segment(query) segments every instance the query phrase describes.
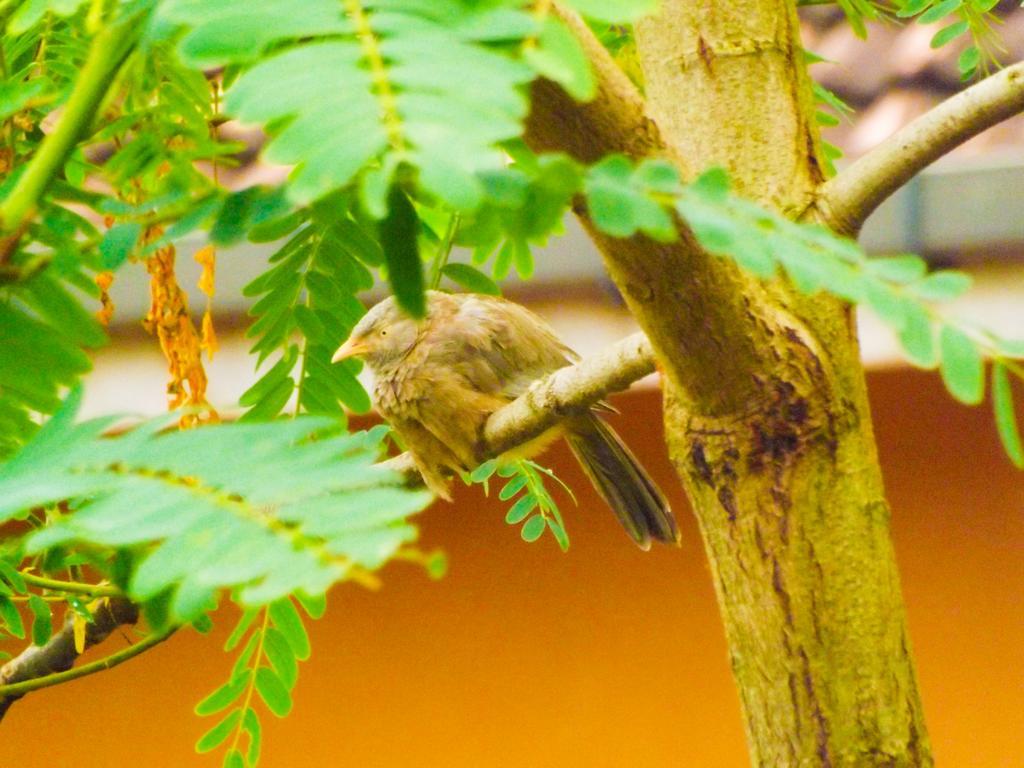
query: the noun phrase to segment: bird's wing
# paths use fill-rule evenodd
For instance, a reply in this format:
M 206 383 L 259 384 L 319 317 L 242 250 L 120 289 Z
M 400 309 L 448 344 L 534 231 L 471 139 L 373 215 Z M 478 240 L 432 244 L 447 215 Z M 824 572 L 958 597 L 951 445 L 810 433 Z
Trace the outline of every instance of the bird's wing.
M 557 338 L 554 332 L 544 321 L 520 305 L 495 297 L 462 293 L 457 310 L 452 318 L 437 329 L 438 338 L 444 339 L 444 346 L 452 348 L 456 371 L 472 386 L 482 391 L 501 395 L 510 400 L 525 392 L 531 383 L 577 359 L 577 355 Z

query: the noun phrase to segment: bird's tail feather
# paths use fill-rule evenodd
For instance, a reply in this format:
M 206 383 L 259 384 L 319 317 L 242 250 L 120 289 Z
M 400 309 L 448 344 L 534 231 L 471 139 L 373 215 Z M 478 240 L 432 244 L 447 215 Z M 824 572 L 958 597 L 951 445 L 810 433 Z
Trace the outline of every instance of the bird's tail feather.
M 612 509 L 627 532 L 641 548 L 648 549 L 652 539 L 667 543 L 679 543 L 679 533 L 672 513 L 664 496 L 622 440 L 606 423 L 596 416 L 591 415 L 573 422 L 567 436 L 570 447 L 601 496 Z

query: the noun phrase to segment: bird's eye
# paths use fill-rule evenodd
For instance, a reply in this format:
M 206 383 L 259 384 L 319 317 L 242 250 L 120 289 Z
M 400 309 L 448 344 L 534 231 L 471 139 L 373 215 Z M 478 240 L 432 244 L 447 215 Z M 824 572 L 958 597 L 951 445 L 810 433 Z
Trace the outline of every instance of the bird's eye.
M 382 337 L 387 335 L 387 331 L 386 329 L 382 329 L 381 331 L 380 329 L 379 335 L 382 336 Z

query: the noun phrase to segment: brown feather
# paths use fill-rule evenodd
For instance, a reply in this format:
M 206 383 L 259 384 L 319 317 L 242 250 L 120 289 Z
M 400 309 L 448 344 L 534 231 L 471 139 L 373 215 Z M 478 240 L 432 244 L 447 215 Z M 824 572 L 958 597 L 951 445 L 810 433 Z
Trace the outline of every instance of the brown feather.
M 428 316 L 418 323 L 400 314 L 392 298 L 373 308 L 354 329 L 348 344 L 355 344 L 375 372 L 374 402 L 379 411 L 405 443 L 430 490 L 449 500 L 448 478 L 454 473 L 472 470 L 481 460 L 481 436 L 488 416 L 525 392 L 532 383 L 578 358 L 543 320 L 519 305 L 496 297 L 427 291 Z M 672 543 L 678 542 L 678 532 L 664 497 L 618 436 L 596 416 L 579 417 L 502 456 L 502 461 L 534 455 L 563 433 L 599 493 L 613 509 L 632 538 L 645 549 L 652 538 Z M 594 411 L 609 410 L 608 404 L 598 403 Z

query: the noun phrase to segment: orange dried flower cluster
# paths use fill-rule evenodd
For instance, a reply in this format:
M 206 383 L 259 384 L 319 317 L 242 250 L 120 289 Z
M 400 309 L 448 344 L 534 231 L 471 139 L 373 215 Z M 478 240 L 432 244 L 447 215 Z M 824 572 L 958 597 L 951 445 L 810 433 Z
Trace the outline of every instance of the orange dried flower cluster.
M 109 326 L 111 320 L 114 314 L 115 306 L 109 294 L 109 290 L 114 278 L 113 272 L 105 271 L 95 275 L 95 282 L 101 292 L 99 298 L 101 305 L 100 309 L 95 313 L 98 321 L 104 326 Z
M 178 284 L 175 272 L 176 249 L 169 244 L 157 249 L 145 262 L 150 276 L 151 307 L 142 325 L 151 333 L 155 333 L 169 365 L 170 380 L 168 384 L 169 408 L 173 409 L 182 406 L 199 406 L 205 411 L 205 420 L 197 413 L 188 414 L 182 418 L 182 427 L 194 426 L 202 421 L 218 420 L 218 416 L 206 400 L 207 377 L 201 360 L 202 343 L 188 311 L 187 296 Z M 145 233 L 143 242 L 151 242 L 162 234 L 161 227 L 151 227 Z
M 212 245 L 205 245 L 195 253 L 194 258 L 203 268 L 198 284 L 199 289 L 207 296 L 206 307 L 202 320 L 202 332 L 200 348 L 207 353 L 208 359 L 212 360 L 218 346 L 213 324 L 211 306 L 215 290 L 215 251 Z

